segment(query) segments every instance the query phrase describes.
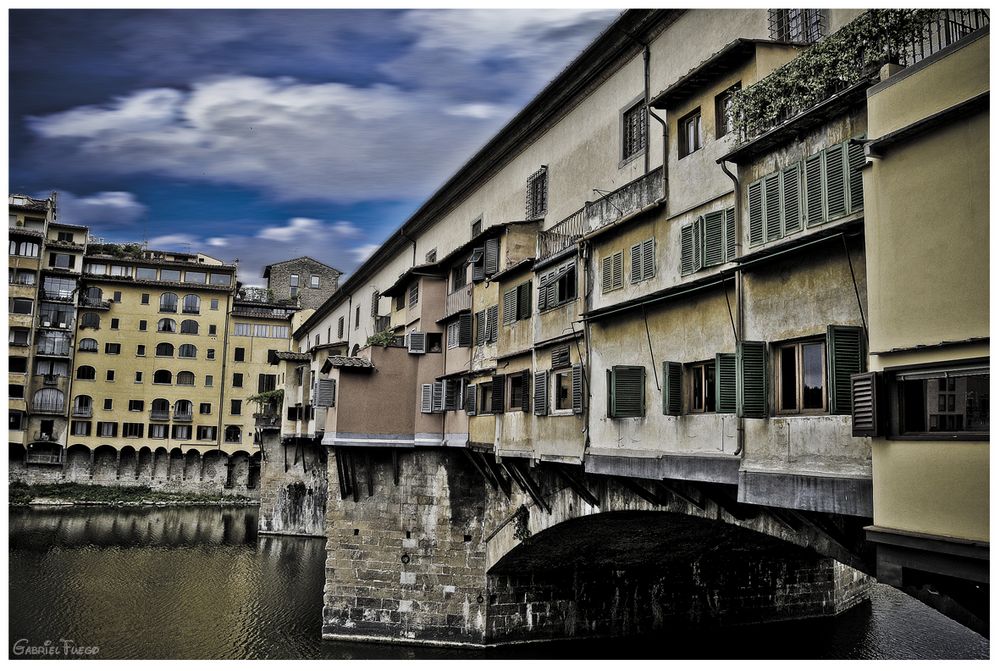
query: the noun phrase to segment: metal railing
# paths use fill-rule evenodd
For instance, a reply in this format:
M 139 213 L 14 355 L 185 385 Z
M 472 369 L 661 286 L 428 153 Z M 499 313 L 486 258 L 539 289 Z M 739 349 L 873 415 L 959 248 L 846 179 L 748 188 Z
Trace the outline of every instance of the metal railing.
M 38 320 L 39 327 L 46 328 L 68 330 L 73 329 L 73 320 L 72 316 L 68 314 L 64 315 L 40 314 Z
M 32 403 L 32 411 L 36 413 L 55 414 L 64 414 L 65 410 L 65 403 L 38 402 L 36 403 Z
M 471 309 L 472 303 L 472 284 L 469 283 L 448 294 L 446 298 L 446 306 L 445 317 L 450 316 L 460 311 Z
M 46 453 L 41 453 L 30 450 L 25 454 L 25 462 L 28 464 L 52 464 L 56 465 L 63 464 L 62 451 Z M 34 435 L 34 441 L 53 441 L 53 435 L 37 432 Z
M 174 421 L 183 421 L 185 422 L 193 420 L 193 411 L 185 412 L 176 412 L 175 410 L 173 417 Z
M 170 417 L 170 410 L 159 411 L 155 410 L 150 410 L 150 420 L 155 421 L 168 421 Z
M 72 416 L 75 417 L 88 418 L 92 417 L 93 413 L 93 409 L 91 405 L 91 407 L 72 407 Z
M 281 416 L 276 413 L 256 413 L 253 415 L 256 427 L 267 428 L 276 428 L 280 426 L 281 422 Z
M 57 356 L 65 357 L 70 355 L 71 349 L 68 342 L 57 344 L 45 343 L 40 343 L 36 349 L 36 353 L 40 355 Z

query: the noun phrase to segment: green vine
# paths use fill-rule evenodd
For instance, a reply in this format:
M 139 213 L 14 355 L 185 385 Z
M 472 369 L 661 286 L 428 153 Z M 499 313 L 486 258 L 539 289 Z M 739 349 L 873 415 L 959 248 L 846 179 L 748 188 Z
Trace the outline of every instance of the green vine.
M 514 535 L 515 539 L 523 541 L 529 539 L 532 533 L 528 526 L 529 520 L 529 511 L 526 506 L 521 504 L 514 515 Z
M 372 346 L 374 345 L 383 347 L 387 347 L 391 345 L 395 337 L 392 330 L 388 329 L 368 337 L 366 341 L 366 346 Z
M 284 392 L 283 388 L 262 392 L 248 398 L 247 400 L 258 404 L 262 411 L 269 408 L 274 409 L 280 408 L 283 402 Z
M 732 120 L 742 142 L 748 141 L 842 90 L 861 81 L 884 63 L 897 61 L 915 41 L 919 41 L 927 25 L 939 15 L 939 10 L 925 9 L 877 9 L 866 12 L 838 31 L 807 49 L 800 55 L 758 82 L 734 94 Z

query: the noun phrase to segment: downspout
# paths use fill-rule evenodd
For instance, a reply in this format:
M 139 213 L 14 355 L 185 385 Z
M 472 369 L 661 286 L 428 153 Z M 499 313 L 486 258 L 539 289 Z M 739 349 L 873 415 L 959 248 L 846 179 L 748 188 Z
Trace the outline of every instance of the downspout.
M 645 103 L 648 114 L 662 126 L 662 191 L 661 202 L 666 203 L 668 192 L 667 188 L 668 182 L 668 141 L 666 121 L 656 114 L 650 106 L 650 50 L 648 44 L 642 42 L 643 48 L 644 74 L 644 85 Z M 650 161 L 649 150 L 651 149 L 647 140 L 645 155 L 645 169 L 644 174 L 648 174 Z
M 736 257 L 739 258 L 742 254 L 742 220 L 741 216 L 742 202 L 739 180 L 738 176 L 729 170 L 724 161 L 720 161 L 719 164 L 724 173 L 734 182 L 734 221 L 736 228 L 734 235 L 736 242 Z M 744 306 L 743 293 L 742 269 L 738 267 L 734 273 L 735 295 L 737 316 L 735 325 L 737 344 L 742 340 L 744 329 L 743 310 Z M 738 456 L 743 453 L 745 445 L 745 419 L 737 416 L 737 448 L 734 454 Z

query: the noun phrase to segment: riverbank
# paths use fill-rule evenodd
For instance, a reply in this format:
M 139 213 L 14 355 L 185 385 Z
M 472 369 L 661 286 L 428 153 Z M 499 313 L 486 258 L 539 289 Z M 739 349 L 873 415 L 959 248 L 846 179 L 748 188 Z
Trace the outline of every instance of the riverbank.
M 9 504 L 16 506 L 39 505 L 109 505 L 132 506 L 185 505 L 237 505 L 256 506 L 260 501 L 241 495 L 220 495 L 156 491 L 147 486 L 122 486 L 88 485 L 76 483 L 28 484 L 21 482 L 12 482 L 9 487 Z

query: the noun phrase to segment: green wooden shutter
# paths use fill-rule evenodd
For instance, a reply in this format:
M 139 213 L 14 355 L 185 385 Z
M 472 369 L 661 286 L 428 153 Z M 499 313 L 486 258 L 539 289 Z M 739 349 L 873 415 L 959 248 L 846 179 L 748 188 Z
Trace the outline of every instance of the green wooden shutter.
M 807 225 L 814 225 L 824 222 L 823 191 L 822 177 L 823 165 L 822 151 L 806 159 L 804 168 L 805 190 L 805 213 Z
M 529 319 L 531 315 L 531 281 L 528 280 L 517 287 L 517 319 Z
M 779 239 L 782 231 L 781 214 L 780 189 L 780 175 L 776 173 L 764 178 L 764 212 L 766 235 L 768 241 Z
M 548 292 L 547 281 L 550 275 L 551 274 L 544 274 L 540 276 L 538 286 L 538 306 L 540 312 L 547 307 L 547 298 Z
M 851 375 L 852 397 L 852 435 L 856 437 L 875 437 L 883 435 L 883 427 L 881 407 L 882 389 L 882 374 L 878 372 L 867 372 Z
M 847 193 L 845 157 L 844 146 L 839 144 L 825 149 L 825 178 L 827 209 L 827 219 L 832 219 L 847 214 Z
M 552 349 L 551 354 L 550 367 L 554 369 L 570 366 L 570 345 L 564 345 Z
M 531 406 L 531 373 L 528 369 L 521 373 L 522 380 L 521 409 L 524 412 L 530 412 Z
M 548 371 L 539 371 L 534 373 L 534 383 L 533 390 L 534 414 L 537 416 L 543 416 L 548 414 L 548 405 L 547 401 L 548 385 Z
M 517 319 L 517 289 L 515 288 L 504 292 L 503 299 L 503 322 L 505 325 L 514 323 Z
M 471 313 L 466 313 L 459 316 L 458 325 L 458 345 L 461 347 L 470 347 L 472 344 L 472 325 L 473 318 Z
M 732 260 L 736 258 L 736 236 L 735 213 L 735 208 L 728 208 L 725 213 L 726 239 L 726 260 Z
M 572 375 L 571 379 L 572 385 L 572 406 L 574 414 L 582 414 L 584 407 L 584 398 L 583 387 L 584 383 L 583 376 L 583 365 L 577 364 L 572 367 Z
M 476 313 L 476 345 L 483 345 L 486 341 L 487 332 L 486 323 L 486 310 L 482 310 Z
M 614 366 L 611 371 L 609 416 L 616 418 L 643 416 L 645 407 L 645 368 L 641 366 Z
M 640 243 L 631 246 L 630 251 L 630 283 L 636 283 L 642 280 L 642 245 Z
M 624 281 L 623 277 L 624 249 L 615 253 L 612 257 L 612 282 L 613 288 L 619 288 L 623 287 Z
M 498 338 L 499 305 L 492 305 L 487 310 L 487 327 L 489 332 L 487 334 L 487 342 L 496 342 Z
M 505 375 L 496 375 L 492 377 L 491 404 L 493 414 L 503 414 L 504 410 L 505 384 Z
M 748 341 L 738 343 L 737 350 L 737 413 L 740 417 L 763 418 L 767 416 L 767 344 L 763 342 L 752 342 Z
M 680 363 L 663 361 L 663 414 L 668 415 L 680 415 L 682 411 L 682 367 Z
M 466 387 L 465 407 L 466 413 L 470 416 L 475 416 L 477 413 L 477 385 L 471 384 Z
M 800 207 L 800 163 L 796 163 L 784 169 L 781 174 L 782 184 L 782 206 L 785 235 L 798 231 L 802 229 L 802 219 Z
M 723 413 L 735 413 L 737 408 L 736 357 L 735 353 L 717 353 L 715 368 L 716 382 L 715 386 L 716 402 L 716 412 Z
M 642 273 L 643 279 L 648 279 L 655 276 L 655 237 L 642 242 Z
M 602 258 L 602 275 L 601 279 L 602 283 L 602 293 L 607 293 L 613 289 L 613 266 L 612 268 L 614 254 Z
M 689 224 L 681 227 L 681 274 L 684 275 L 694 272 L 694 224 Z
M 748 196 L 748 203 L 749 241 L 751 246 L 760 244 L 764 242 L 763 188 L 762 182 L 758 181 L 749 185 L 747 190 Z
M 485 240 L 484 265 L 484 271 L 486 275 L 493 275 L 498 271 L 499 261 L 499 253 L 500 241 L 496 238 Z
M 849 190 L 850 212 L 856 212 L 862 210 L 864 205 L 863 196 L 863 185 L 862 170 L 866 162 L 863 145 L 854 142 L 847 143 L 849 178 Z
M 724 212 L 720 210 L 706 214 L 704 218 L 704 261 L 706 266 L 718 265 L 724 262 L 726 253 L 725 245 Z
M 851 414 L 852 391 L 851 376 L 864 371 L 864 344 L 862 328 L 852 326 L 838 326 L 830 325 L 827 330 L 827 358 L 829 409 L 830 414 Z

